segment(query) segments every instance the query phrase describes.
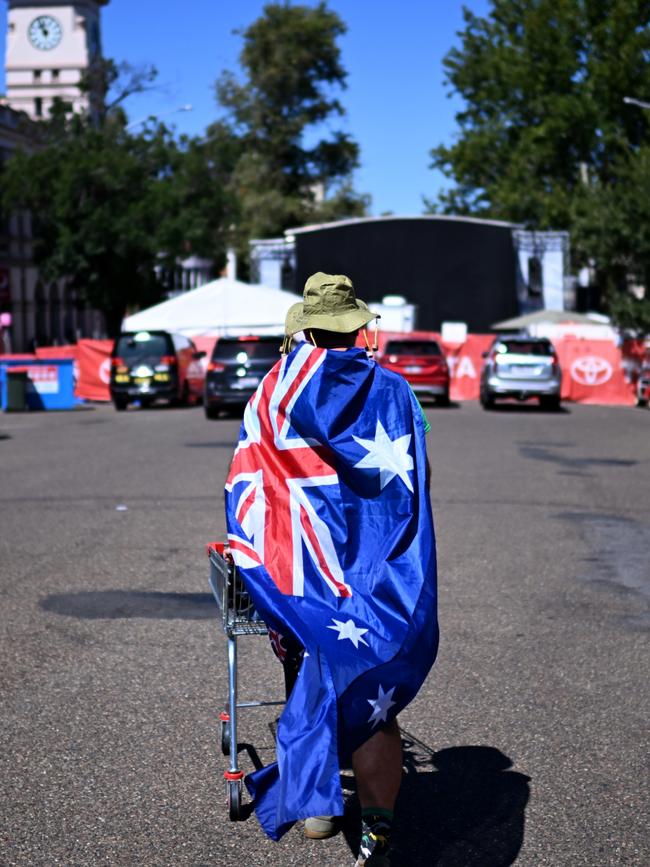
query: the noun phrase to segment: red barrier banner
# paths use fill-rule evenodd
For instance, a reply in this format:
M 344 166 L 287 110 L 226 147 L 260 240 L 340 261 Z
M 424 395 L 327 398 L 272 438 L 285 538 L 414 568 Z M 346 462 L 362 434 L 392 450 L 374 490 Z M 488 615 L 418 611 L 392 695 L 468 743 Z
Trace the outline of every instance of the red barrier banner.
M 577 402 L 591 404 L 604 404 L 635 405 L 634 384 L 626 377 L 622 351 L 612 341 L 566 338 L 553 341 L 558 354 L 563 375 L 562 380 L 562 399 Z
M 198 351 L 203 351 L 206 353 L 206 357 L 209 361 L 217 339 L 217 336 L 199 335 L 191 338 Z
M 110 379 L 110 356 L 113 344 L 113 340 L 98 340 L 80 339 L 77 344 L 77 354 L 78 374 L 75 392 L 77 396 L 88 400 L 101 401 L 110 401 L 109 387 Z
M 483 362 L 482 353 L 488 350 L 494 339 L 493 335 L 475 334 L 468 334 L 466 341 L 461 344 L 453 344 L 440 341 L 446 356 L 450 371 L 450 400 L 475 400 L 479 398 L 480 384 L 480 376 Z

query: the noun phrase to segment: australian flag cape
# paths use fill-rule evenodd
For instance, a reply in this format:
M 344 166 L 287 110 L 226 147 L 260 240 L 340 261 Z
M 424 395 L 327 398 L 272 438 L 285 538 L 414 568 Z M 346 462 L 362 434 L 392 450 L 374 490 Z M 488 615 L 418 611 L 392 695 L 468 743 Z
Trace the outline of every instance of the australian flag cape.
M 267 374 L 247 407 L 226 487 L 226 514 L 230 550 L 260 614 L 271 628 L 294 635 L 307 651 L 295 685 L 277 726 L 276 762 L 250 775 L 246 780 L 260 824 L 271 838 L 278 840 L 296 820 L 316 815 L 342 815 L 344 806 L 338 770 L 349 765 L 351 754 L 414 698 L 434 661 L 438 644 L 435 541 L 427 482 L 424 424 L 420 407 L 405 379 L 373 362 L 362 349 L 326 350 L 302 343 Z

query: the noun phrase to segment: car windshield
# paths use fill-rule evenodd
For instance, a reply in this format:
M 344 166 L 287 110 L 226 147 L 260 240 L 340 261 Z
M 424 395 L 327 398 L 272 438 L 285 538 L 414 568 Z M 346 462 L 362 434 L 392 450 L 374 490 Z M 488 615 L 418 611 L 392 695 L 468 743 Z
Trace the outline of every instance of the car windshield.
M 550 343 L 543 341 L 504 340 L 496 344 L 495 350 L 497 354 L 507 353 L 516 354 L 542 356 L 548 356 L 553 355 L 553 349 Z
M 162 356 L 171 354 L 169 338 L 163 334 L 155 334 L 147 332 L 137 332 L 137 333 L 120 336 L 117 342 L 114 355 L 120 358 L 129 366 L 138 363 L 157 363 Z
M 400 340 L 392 340 L 387 343 L 385 350 L 386 355 L 434 356 L 442 355 L 439 345 L 434 341 Z
M 212 361 L 243 363 L 250 360 L 276 361 L 279 357 L 279 350 L 282 338 L 274 337 L 269 338 L 250 340 L 225 340 L 217 341 L 212 356 Z

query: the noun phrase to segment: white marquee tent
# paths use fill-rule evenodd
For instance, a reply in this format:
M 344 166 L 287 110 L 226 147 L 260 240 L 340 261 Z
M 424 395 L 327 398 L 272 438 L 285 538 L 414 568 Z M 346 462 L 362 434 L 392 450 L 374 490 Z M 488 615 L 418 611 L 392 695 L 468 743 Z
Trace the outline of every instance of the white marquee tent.
M 223 336 L 246 334 L 283 334 L 285 317 L 288 308 L 301 298 L 291 293 L 254 284 L 250 284 L 224 277 L 127 317 L 123 321 L 122 330 L 128 331 L 149 330 L 165 330 L 183 334 L 190 337 L 202 335 Z

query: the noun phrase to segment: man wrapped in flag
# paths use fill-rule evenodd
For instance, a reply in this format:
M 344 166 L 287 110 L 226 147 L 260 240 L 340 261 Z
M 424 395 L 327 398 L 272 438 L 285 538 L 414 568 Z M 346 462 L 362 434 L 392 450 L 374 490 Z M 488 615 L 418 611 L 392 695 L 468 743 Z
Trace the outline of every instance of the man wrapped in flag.
M 277 762 L 250 775 L 246 780 L 261 825 L 269 836 L 278 840 L 297 819 L 305 819 L 308 837 L 330 837 L 344 806 L 338 771 L 352 763 L 362 810 L 362 841 L 357 865 L 388 866 L 390 827 L 402 772 L 401 740 L 395 717 L 416 695 L 435 659 L 438 644 L 435 545 L 429 494 L 424 415 L 405 379 L 379 366 L 354 341 L 374 316 L 355 295 L 350 278 L 318 273 L 307 279 L 303 299 L 287 315 L 287 336 L 302 331 L 306 339 L 269 371 L 248 406 L 225 489 L 229 548 L 259 611 L 270 627 L 304 648 L 304 658 L 277 730 Z

